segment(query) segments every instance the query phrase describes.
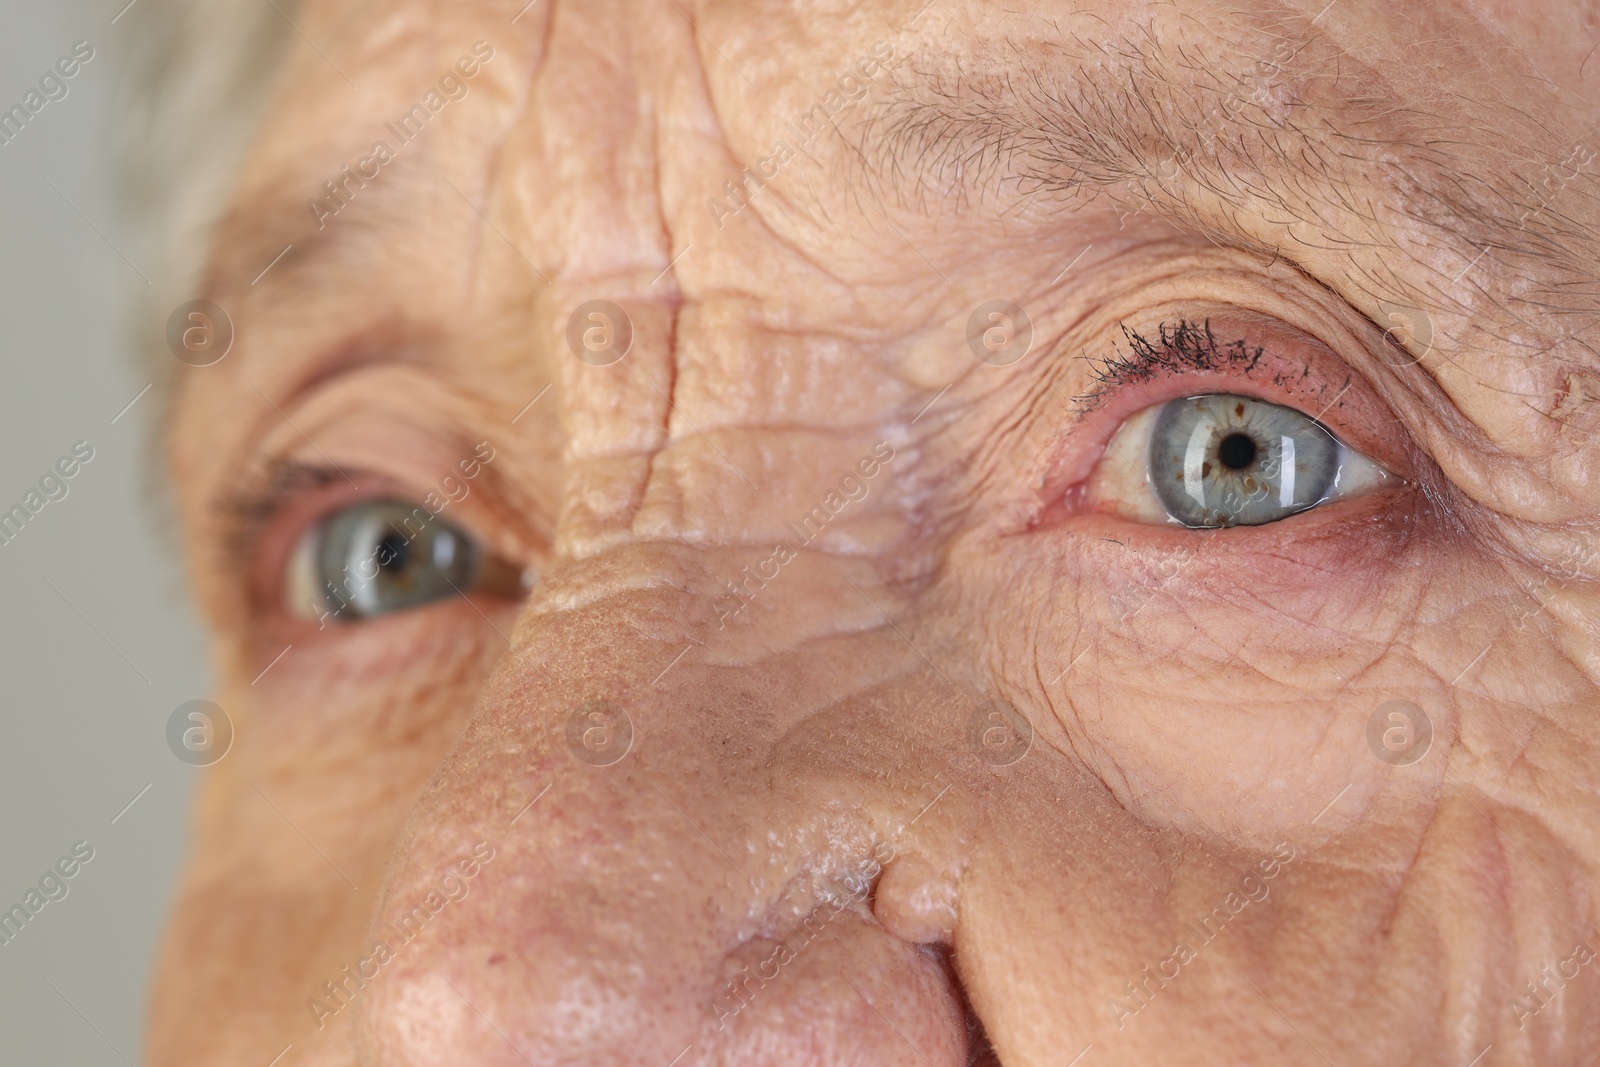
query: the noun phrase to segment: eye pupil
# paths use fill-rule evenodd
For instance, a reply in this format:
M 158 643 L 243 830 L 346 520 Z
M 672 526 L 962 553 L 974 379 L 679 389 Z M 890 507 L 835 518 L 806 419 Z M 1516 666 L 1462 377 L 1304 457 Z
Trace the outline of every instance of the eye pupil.
M 1230 433 L 1219 444 L 1218 457 L 1222 464 L 1232 470 L 1242 470 L 1253 464 L 1258 452 L 1258 448 L 1253 438 L 1243 433 Z
M 375 550 L 375 556 L 380 567 L 387 570 L 400 571 L 407 566 L 409 554 L 409 544 L 402 534 L 391 532 L 380 541 Z

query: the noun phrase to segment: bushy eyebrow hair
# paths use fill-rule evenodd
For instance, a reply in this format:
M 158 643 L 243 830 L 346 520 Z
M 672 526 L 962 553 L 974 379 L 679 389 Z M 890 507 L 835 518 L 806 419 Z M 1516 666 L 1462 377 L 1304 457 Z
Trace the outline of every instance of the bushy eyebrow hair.
M 1076 204 L 1101 198 L 1120 211 L 1152 211 L 1228 245 L 1251 247 L 1266 257 L 1294 254 L 1294 246 L 1345 256 L 1347 286 L 1377 301 L 1479 316 L 1494 308 L 1509 327 L 1533 316 L 1567 316 L 1566 339 L 1600 365 L 1600 355 L 1583 336 L 1600 314 L 1600 253 L 1596 145 L 1536 112 L 1499 101 L 1473 100 L 1505 123 L 1504 129 L 1465 129 L 1460 119 L 1399 96 L 1387 80 L 1313 33 L 1299 38 L 1276 35 L 1289 62 L 1266 73 L 1216 63 L 1195 48 L 1144 40 L 1070 42 L 1070 59 L 1018 45 L 1006 50 L 1004 66 L 920 69 L 910 61 L 898 68 L 896 92 L 867 112 L 854 139 L 865 179 L 900 202 L 986 196 Z M 1286 239 L 1270 243 L 1260 236 L 1274 230 Z M 1552 92 L 1548 115 L 1559 114 Z

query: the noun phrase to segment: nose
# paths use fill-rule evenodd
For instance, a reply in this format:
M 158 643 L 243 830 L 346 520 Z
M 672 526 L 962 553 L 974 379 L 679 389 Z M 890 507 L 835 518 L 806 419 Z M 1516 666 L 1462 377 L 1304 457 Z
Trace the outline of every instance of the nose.
M 970 1062 L 969 1017 L 944 949 L 953 926 L 952 848 L 925 814 L 940 794 L 938 746 L 917 741 L 917 667 L 847 610 L 836 634 L 797 630 L 791 646 L 742 647 L 706 605 L 723 591 L 710 569 L 679 551 L 631 545 L 558 568 L 523 615 L 511 655 L 491 683 L 471 727 L 418 804 L 394 861 L 354 998 L 364 1062 L 411 1067 L 486 1065 L 900 1064 L 939 1067 Z M 795 583 L 840 585 L 829 562 L 793 561 Z M 902 736 L 886 761 L 858 742 L 886 730 Z M 897 675 L 893 702 L 871 695 Z

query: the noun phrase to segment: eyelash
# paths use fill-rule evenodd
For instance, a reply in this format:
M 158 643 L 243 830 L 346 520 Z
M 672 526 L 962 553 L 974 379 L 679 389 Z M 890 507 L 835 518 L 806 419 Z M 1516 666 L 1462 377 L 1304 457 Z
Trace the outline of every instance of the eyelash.
M 1232 366 L 1245 375 L 1253 371 L 1266 351 L 1262 346 L 1251 347 L 1239 339 L 1223 346 L 1217 342 L 1208 319 L 1198 324 L 1182 318 L 1175 323 L 1159 325 L 1157 338 L 1153 341 L 1124 324 L 1120 326 L 1129 351 L 1118 351 L 1107 357 L 1085 357 L 1097 386 L 1087 393 L 1073 398 L 1080 415 L 1093 411 L 1105 398 L 1118 389 L 1177 373 L 1213 371 Z
M 249 574 L 256 570 L 262 541 L 273 524 L 297 498 L 313 496 L 341 481 L 340 473 L 325 468 L 284 460 L 272 460 L 249 477 L 245 484 L 221 500 L 216 509 L 223 524 L 221 541 L 225 566 L 233 573 Z

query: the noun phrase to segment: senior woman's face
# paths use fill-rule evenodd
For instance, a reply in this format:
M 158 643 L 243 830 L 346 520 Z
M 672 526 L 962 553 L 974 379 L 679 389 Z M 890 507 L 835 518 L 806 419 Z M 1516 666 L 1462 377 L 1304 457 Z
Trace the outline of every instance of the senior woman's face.
M 159 968 L 151 1049 L 155 1064 L 873 1064 L 1578 1063 L 1596 1055 L 1597 553 L 1596 264 L 1595 15 L 1556 4 L 841 3 L 508 0 L 451 4 L 311 3 L 218 235 L 204 293 L 232 316 L 232 351 L 180 379 L 169 451 L 236 740 L 200 789 L 194 849 Z

